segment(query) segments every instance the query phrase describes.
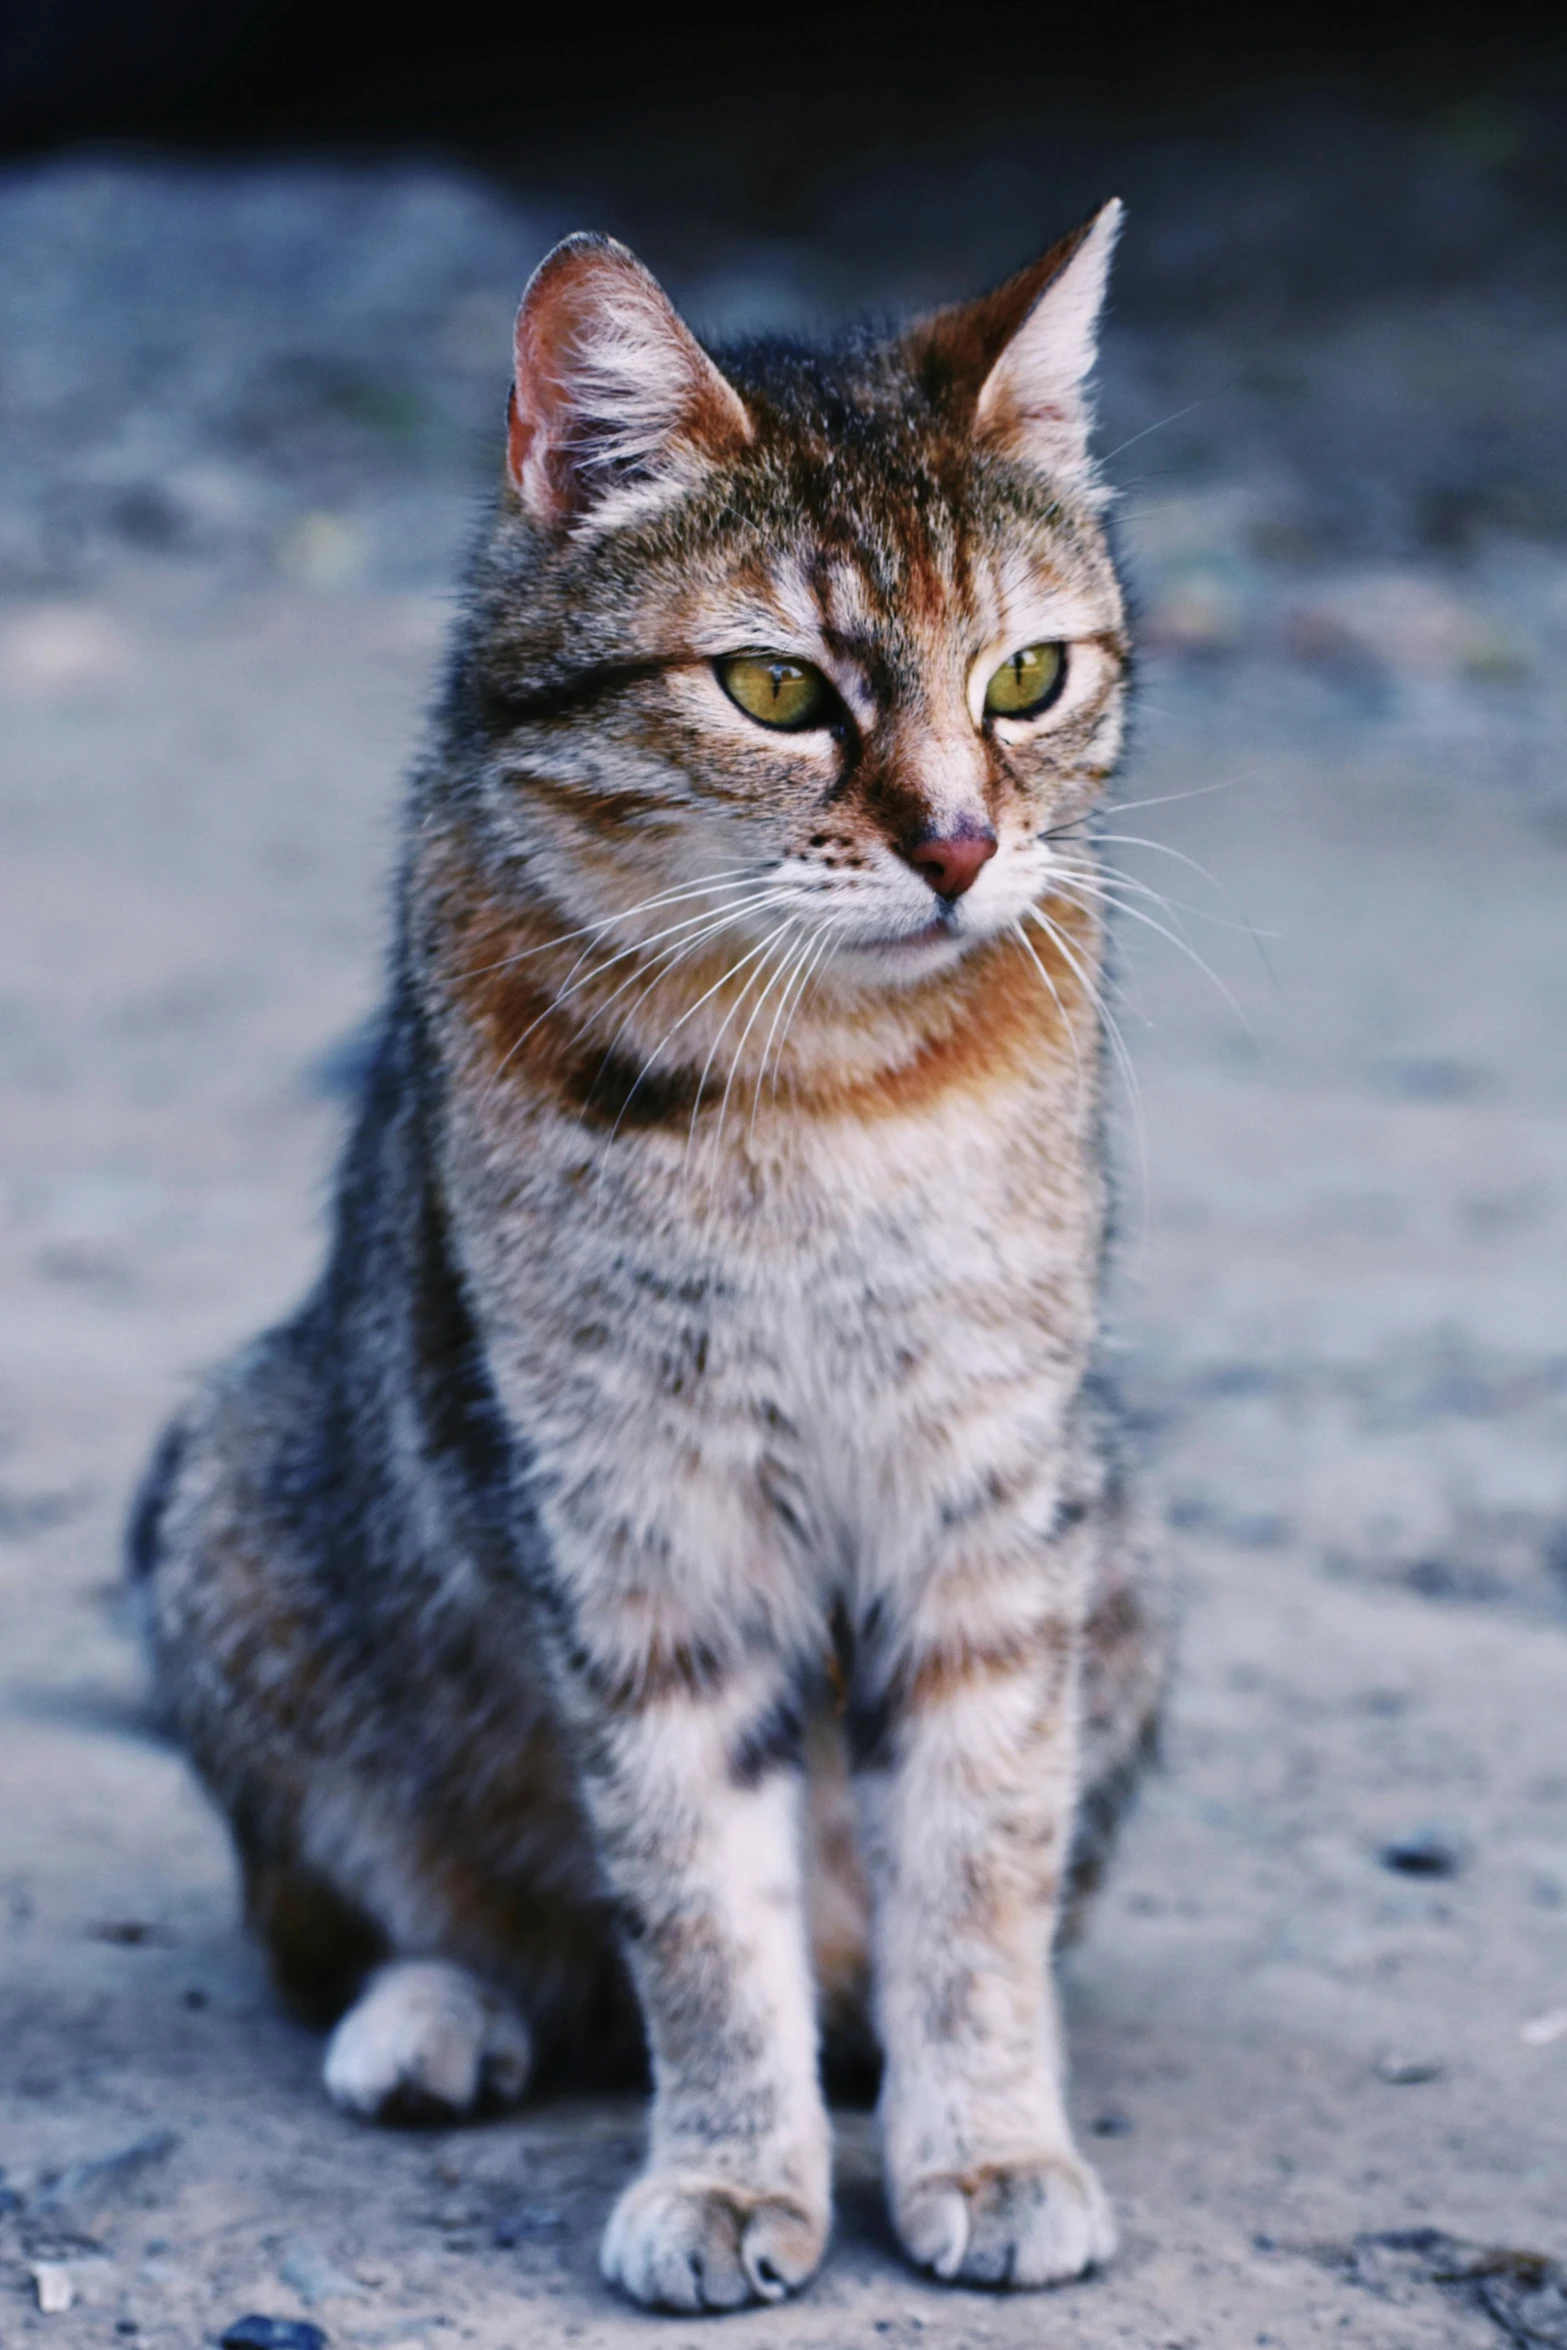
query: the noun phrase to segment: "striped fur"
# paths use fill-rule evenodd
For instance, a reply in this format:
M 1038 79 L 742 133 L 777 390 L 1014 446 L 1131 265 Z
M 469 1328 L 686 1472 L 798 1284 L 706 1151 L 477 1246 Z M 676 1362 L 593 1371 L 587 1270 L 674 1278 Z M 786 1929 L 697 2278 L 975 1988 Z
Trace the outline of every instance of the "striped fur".
M 1084 393 L 1115 208 L 997 293 L 880 342 L 703 353 L 638 264 L 606 240 L 571 239 L 544 265 L 522 308 L 506 477 L 458 634 L 434 753 L 412 789 L 392 985 L 321 1282 L 297 1315 L 217 1375 L 159 1451 L 134 1518 L 133 1549 L 163 1701 L 236 1833 L 251 1916 L 294 2003 L 329 2022 L 328 2089 L 367 2115 L 470 2109 L 546 2074 L 651 2064 L 650 2160 L 609 2221 L 605 2272 L 642 2303 L 688 2309 L 775 2298 L 810 2276 L 827 2238 L 829 2145 L 818 2058 L 880 2056 L 889 2205 L 910 2254 L 942 2277 L 1030 2286 L 1075 2274 L 1111 2249 L 1109 2214 L 1068 2133 L 1049 1959 L 1065 1910 L 1092 1882 L 1154 1729 L 1164 1639 L 1112 1457 L 1113 1418 L 1092 1373 L 1105 1208 L 1096 996 L 1102 951 L 1082 825 L 1118 755 L 1127 661 L 1122 603 L 1100 523 Z M 829 725 L 769 731 L 727 697 L 715 663 L 750 650 L 812 663 L 830 683 Z M 1061 698 L 1036 718 L 987 716 L 986 679 L 1020 645 L 1068 647 Z M 940 894 L 920 858 L 932 839 L 992 849 L 967 889 Z

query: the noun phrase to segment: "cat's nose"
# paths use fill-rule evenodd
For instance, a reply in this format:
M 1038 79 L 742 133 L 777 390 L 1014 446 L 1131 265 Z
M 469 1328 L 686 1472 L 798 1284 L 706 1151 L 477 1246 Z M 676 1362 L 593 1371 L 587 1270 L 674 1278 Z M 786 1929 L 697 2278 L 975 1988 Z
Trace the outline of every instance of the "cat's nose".
M 939 896 L 950 903 L 970 889 L 982 868 L 996 853 L 999 841 L 991 828 L 974 826 L 948 836 L 934 836 L 921 841 L 909 855 L 909 862 Z

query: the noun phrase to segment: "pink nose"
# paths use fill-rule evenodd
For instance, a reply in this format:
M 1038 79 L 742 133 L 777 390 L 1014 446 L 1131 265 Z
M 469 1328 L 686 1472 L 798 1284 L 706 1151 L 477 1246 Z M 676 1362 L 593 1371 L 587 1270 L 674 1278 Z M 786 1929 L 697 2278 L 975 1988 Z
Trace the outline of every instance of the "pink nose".
M 909 856 L 909 862 L 939 896 L 950 902 L 961 896 L 972 886 L 983 866 L 996 854 L 998 843 L 994 832 L 987 827 L 944 837 L 931 837 L 919 843 Z

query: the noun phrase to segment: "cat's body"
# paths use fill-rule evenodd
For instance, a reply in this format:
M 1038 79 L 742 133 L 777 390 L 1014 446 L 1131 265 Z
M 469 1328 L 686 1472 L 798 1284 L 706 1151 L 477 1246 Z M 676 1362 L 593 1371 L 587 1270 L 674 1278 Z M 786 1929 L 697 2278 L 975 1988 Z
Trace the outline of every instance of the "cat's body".
M 134 1540 L 165 1702 L 236 1831 L 252 1915 L 295 2002 L 331 2020 L 328 2087 L 365 2113 L 518 2093 L 532 2066 L 597 2065 L 650 2046 L 655 2090 L 650 2167 L 611 2221 L 605 2270 L 642 2301 L 685 2308 L 773 2297 L 815 2267 L 829 2216 L 817 2039 L 881 2049 L 890 2203 L 910 2253 L 943 2275 L 1031 2284 L 1074 2273 L 1111 2248 L 1102 2196 L 1070 2145 L 1048 1965 L 1070 1867 L 1089 1882 L 1153 1728 L 1164 1649 L 1092 1382 L 1104 1211 L 1096 1016 L 1100 902 L 1080 828 L 1118 745 L 1124 650 L 1119 594 L 1096 519 L 1081 400 L 1112 215 L 1023 280 L 892 345 L 839 356 L 743 353 L 720 376 L 628 256 L 578 239 L 545 264 L 520 317 L 509 485 L 456 653 L 437 750 L 414 792 L 392 1000 L 343 1185 L 332 1264 L 299 1318 L 243 1355 L 167 1440 L 140 1504 Z M 1023 648 L 1056 681 L 1021 714 Z

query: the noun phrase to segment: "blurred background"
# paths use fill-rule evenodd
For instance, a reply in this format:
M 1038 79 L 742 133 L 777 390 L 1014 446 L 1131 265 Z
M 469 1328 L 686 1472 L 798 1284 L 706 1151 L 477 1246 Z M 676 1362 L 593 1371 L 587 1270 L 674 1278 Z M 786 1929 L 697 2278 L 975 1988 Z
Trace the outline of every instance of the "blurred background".
M 1567 792 L 1567 35 L 1522 11 L 1148 9 L 1074 18 L 805 5 L 765 18 L 607 6 L 568 17 L 453 1 L 409 30 L 355 0 L 0 0 L 0 1686 L 0 2332 L 190 2340 L 251 2307 L 308 2315 L 349 2339 L 515 2339 L 519 2294 L 542 2340 L 640 2340 L 593 2284 L 593 2229 L 637 2145 L 631 2108 L 563 2105 L 492 2132 L 368 2139 L 324 2109 L 313 2042 L 280 2019 L 241 1934 L 222 1838 L 150 1723 L 117 1587 L 118 1522 L 146 1445 L 195 1372 L 292 1302 L 309 1278 L 383 948 L 400 781 L 419 745 L 465 548 L 496 475 L 515 299 L 554 237 L 586 225 L 625 236 L 706 332 L 815 332 L 979 290 L 1116 192 L 1130 208 L 1102 365 L 1103 435 L 1142 649 L 1136 737 L 1106 830 L 1152 924 L 1123 923 L 1117 1012 L 1137 1078 L 1115 1109 L 1122 1198 L 1113 1350 L 1183 1596 L 1183 1660 L 1164 1761 L 1069 1984 L 1078 2112 L 1127 2222 L 1118 2268 L 1049 2307 L 1062 2343 L 1561 2342 L 1558 2272 L 1474 2265 L 1486 2244 L 1567 2257 Z M 836 2265 L 808 2304 L 753 2321 L 772 2344 L 1038 2340 L 1028 2305 L 944 2300 L 903 2274 L 880 2222 L 867 2123 L 846 2118 Z M 42 2317 L 36 2270 L 65 2271 L 74 2310 Z

